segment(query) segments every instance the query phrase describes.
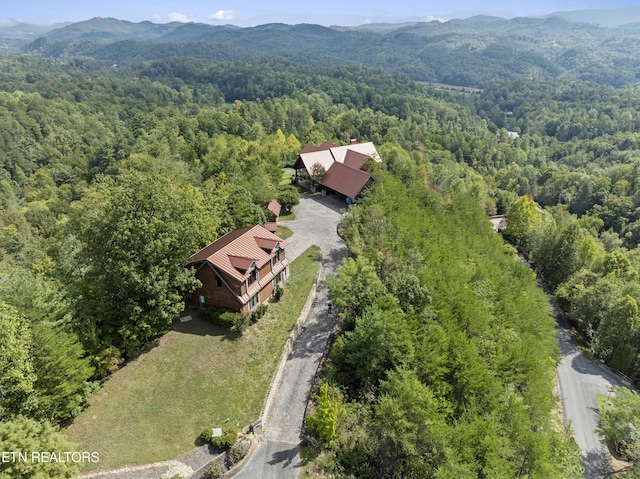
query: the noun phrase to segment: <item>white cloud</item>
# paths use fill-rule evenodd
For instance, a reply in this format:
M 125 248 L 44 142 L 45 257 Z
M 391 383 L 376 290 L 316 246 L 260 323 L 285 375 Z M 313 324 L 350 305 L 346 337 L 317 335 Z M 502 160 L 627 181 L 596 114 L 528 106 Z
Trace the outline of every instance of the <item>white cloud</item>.
M 156 22 L 161 22 L 163 20 L 162 15 L 158 14 L 153 14 L 152 16 L 152 20 Z
M 442 23 L 446 21 L 446 20 L 440 17 L 430 15 L 425 17 L 425 21 L 429 22 L 433 21 L 437 21 Z
M 5 20 L 0 20 L 0 26 L 5 27 L 10 27 L 24 22 L 20 21 L 22 20 L 14 19 L 7 19 Z
M 175 12 L 173 12 L 169 14 L 169 20 L 172 22 L 187 23 L 196 21 L 195 20 L 195 18 L 189 16 L 181 13 Z
M 225 21 L 231 20 L 235 18 L 235 13 L 231 10 L 218 10 L 218 11 L 210 15 L 208 18 L 212 20 Z

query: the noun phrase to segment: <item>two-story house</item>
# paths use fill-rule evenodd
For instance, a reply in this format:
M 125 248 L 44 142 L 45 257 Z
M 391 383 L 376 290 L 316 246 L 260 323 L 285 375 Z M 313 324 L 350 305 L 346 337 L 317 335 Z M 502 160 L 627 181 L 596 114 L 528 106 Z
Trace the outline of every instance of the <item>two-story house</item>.
M 196 269 L 196 276 L 203 285 L 194 291 L 189 300 L 189 305 L 196 308 L 207 309 L 211 308 L 226 309 L 237 312 L 249 312 L 267 300 L 277 286 L 286 282 L 289 272 L 289 261 L 285 256 L 286 241 L 259 225 L 232 231 L 205 247 L 190 258 L 188 265 Z

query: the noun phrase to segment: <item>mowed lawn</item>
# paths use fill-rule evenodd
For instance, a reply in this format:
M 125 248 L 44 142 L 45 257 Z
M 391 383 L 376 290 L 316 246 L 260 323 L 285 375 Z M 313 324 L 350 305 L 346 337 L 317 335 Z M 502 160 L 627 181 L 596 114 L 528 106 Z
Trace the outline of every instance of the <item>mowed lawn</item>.
M 232 425 L 240 429 L 258 418 L 274 372 L 287 338 L 301 312 L 319 268 L 320 248 L 311 247 L 290 265 L 291 275 L 280 302 L 270 304 L 265 316 L 249 327 L 241 338 L 235 338 L 226 330 L 196 316 L 191 322 L 174 324 L 173 329 L 161 338 L 158 346 L 116 372 L 90 400 L 89 405 L 64 432 L 68 439 L 78 444 L 78 451 L 97 451 L 101 457 L 99 463 L 88 465 L 85 471 L 92 469 L 106 470 L 126 465 L 143 464 L 170 459 L 192 449 L 200 432 L 206 427 Z

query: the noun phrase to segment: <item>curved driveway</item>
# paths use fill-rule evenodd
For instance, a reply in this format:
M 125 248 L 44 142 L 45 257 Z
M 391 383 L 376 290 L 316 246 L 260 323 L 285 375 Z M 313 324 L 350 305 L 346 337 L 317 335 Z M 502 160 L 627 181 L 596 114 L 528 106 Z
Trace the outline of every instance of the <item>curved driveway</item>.
M 337 234 L 337 225 L 340 219 L 340 208 L 347 206 L 334 197 L 323 197 L 319 195 L 304 195 L 295 209 L 296 220 L 280 222 L 295 233 L 288 240 L 289 244 L 286 250 L 287 257 L 292 260 L 313 244 L 320 246 L 323 252 L 322 269 L 317 287 L 316 298 L 310 312 L 306 326 L 294 342 L 292 351 L 286 361 L 280 382 L 273 386 L 274 396 L 263 416 L 263 443 L 242 469 L 234 477 L 238 479 L 292 479 L 297 477 L 301 466 L 299 447 L 305 410 L 318 366 L 323 355 L 336 318 L 328 309 L 326 274 L 333 274 L 341 259 L 346 256 L 346 248 Z

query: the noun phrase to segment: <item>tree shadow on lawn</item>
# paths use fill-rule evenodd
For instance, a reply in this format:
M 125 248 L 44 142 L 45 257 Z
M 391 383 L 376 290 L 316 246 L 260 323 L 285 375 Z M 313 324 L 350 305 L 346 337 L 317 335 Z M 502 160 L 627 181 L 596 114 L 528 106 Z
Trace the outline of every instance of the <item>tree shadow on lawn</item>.
M 228 328 L 213 324 L 209 321 L 201 317 L 197 311 L 190 314 L 192 318 L 190 321 L 184 322 L 177 320 L 175 320 L 170 329 L 181 333 L 191 334 L 201 336 L 225 336 L 226 340 L 230 332 Z

